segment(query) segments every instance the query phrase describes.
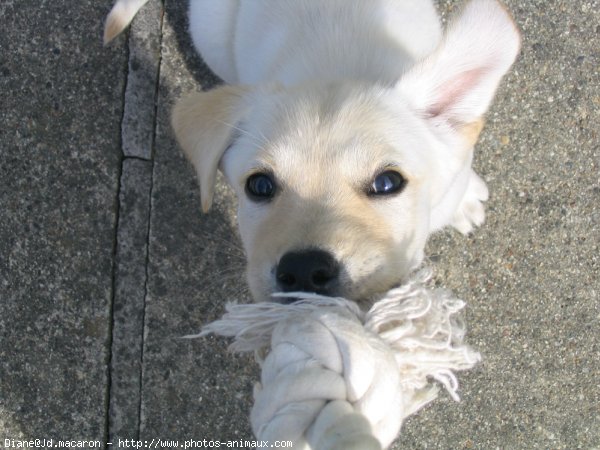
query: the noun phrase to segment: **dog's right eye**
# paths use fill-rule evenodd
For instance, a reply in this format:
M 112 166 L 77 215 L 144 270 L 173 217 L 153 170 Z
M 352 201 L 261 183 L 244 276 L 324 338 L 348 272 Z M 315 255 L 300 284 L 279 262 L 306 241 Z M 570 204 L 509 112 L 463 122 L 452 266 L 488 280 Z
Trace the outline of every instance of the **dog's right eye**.
M 249 198 L 254 201 L 268 201 L 274 196 L 276 189 L 275 183 L 270 175 L 262 173 L 256 173 L 247 178 L 246 185 L 246 192 Z

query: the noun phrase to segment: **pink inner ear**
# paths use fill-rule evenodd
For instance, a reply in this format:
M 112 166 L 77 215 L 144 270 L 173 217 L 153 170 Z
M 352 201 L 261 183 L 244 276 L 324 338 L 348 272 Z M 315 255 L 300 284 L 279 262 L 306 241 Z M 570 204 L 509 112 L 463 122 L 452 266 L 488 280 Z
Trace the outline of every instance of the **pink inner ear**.
M 437 91 L 436 100 L 427 110 L 427 117 L 438 117 L 459 104 L 469 90 L 474 89 L 479 81 L 486 71 L 486 68 L 477 68 L 462 72 L 448 81 L 441 85 Z

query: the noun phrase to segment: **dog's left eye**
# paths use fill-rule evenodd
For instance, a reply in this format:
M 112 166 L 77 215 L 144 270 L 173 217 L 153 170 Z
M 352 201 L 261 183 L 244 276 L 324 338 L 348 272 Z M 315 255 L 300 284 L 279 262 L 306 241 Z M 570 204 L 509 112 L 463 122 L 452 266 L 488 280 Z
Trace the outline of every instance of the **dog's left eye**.
M 369 195 L 378 196 L 395 194 L 403 190 L 406 185 L 407 181 L 399 172 L 392 170 L 387 170 L 377 175 L 369 188 L 368 193 Z

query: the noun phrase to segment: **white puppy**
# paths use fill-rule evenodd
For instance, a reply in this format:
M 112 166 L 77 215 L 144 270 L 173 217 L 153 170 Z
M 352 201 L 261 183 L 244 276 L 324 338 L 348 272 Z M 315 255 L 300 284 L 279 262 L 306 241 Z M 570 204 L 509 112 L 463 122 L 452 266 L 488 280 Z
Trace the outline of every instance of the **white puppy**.
M 216 173 L 219 167 L 238 195 L 240 232 L 248 260 L 248 281 L 255 299 L 263 300 L 276 291 L 310 291 L 365 301 L 395 285 L 422 261 L 425 242 L 431 233 L 449 224 L 465 234 L 484 221 L 483 201 L 489 196 L 484 182 L 471 170 L 472 151 L 496 88 L 519 52 L 520 36 L 508 12 L 496 0 L 471 0 L 452 21 L 444 36 L 432 0 L 190 0 L 190 26 L 194 44 L 213 71 L 230 85 L 207 92 L 190 94 L 176 105 L 172 119 L 177 138 L 198 173 L 203 210 L 211 206 Z M 118 0 L 107 22 L 107 40 L 123 29 L 145 0 Z

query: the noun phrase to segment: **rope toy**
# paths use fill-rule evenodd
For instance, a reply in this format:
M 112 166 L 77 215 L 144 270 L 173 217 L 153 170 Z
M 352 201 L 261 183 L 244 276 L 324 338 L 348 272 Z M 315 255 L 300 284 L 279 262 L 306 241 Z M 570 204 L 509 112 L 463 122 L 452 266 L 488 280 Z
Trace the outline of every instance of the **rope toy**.
M 415 274 L 407 284 L 391 290 L 367 312 L 363 312 L 355 303 L 344 299 L 301 293 L 301 300 L 289 305 L 272 302 L 250 304 L 228 304 L 223 318 L 205 326 L 197 337 L 212 333 L 235 338 L 229 349 L 239 352 L 254 352 L 262 369 L 261 380 L 254 388 L 254 403 L 250 419 L 254 434 L 260 441 L 292 440 L 296 449 L 340 450 L 345 449 L 367 450 L 387 448 L 398 435 L 403 420 L 437 397 L 438 387 L 430 383 L 429 378 L 439 382 L 457 402 L 458 383 L 453 371 L 469 369 L 480 359 L 480 355 L 464 344 L 465 325 L 457 314 L 466 305 L 446 290 L 426 287 L 432 273 L 424 268 Z M 299 298 L 299 293 L 275 295 Z

